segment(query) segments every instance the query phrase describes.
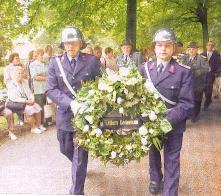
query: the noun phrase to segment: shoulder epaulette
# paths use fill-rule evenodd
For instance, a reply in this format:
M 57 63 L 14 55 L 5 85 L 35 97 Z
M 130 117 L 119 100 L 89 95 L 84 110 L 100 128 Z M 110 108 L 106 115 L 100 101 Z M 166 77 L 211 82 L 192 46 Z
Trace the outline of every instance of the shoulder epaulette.
M 187 69 L 191 69 L 191 67 L 187 65 L 179 63 L 180 66 L 186 68 Z

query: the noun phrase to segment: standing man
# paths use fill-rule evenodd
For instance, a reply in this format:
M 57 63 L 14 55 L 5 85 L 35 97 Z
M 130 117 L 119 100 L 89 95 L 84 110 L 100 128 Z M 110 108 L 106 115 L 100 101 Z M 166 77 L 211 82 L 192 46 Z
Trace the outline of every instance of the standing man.
M 84 195 L 84 186 L 87 170 L 88 152 L 79 147 L 73 143 L 73 139 L 76 133 L 72 126 L 72 122 L 71 121 L 78 108 L 75 100 L 76 93 L 81 87 L 81 83 L 95 78 L 100 75 L 100 63 L 98 59 L 94 56 L 86 54 L 80 52 L 84 45 L 84 41 L 83 36 L 80 30 L 74 27 L 68 27 L 63 30 L 62 35 L 62 44 L 64 45 L 65 53 L 60 56 L 52 58 L 49 64 L 48 77 L 46 88 L 46 93 L 49 98 L 57 105 L 56 121 L 57 135 L 60 145 L 60 150 L 72 163 L 72 185 L 70 190 L 70 194 L 79 195 Z
M 142 52 L 134 52 L 132 51 L 133 47 L 132 43 L 129 41 L 125 41 L 121 44 L 121 48 L 122 54 L 118 56 L 117 57 L 117 68 L 122 67 L 129 67 L 133 65 L 134 63 L 137 66 L 141 65 L 143 60 L 141 59 L 143 59 L 141 53 Z
M 193 75 L 193 81 L 194 97 L 194 101 L 195 105 L 192 116 L 192 122 L 196 122 L 199 118 L 198 119 L 199 115 L 202 101 L 203 96 L 203 92 L 206 86 L 206 74 L 208 73 L 209 69 L 208 60 L 207 62 L 207 57 L 206 57 L 202 55 L 198 54 L 198 46 L 196 42 L 191 42 L 188 46 L 188 55 L 183 58 L 183 63 L 191 68 Z
M 152 43 L 157 59 L 154 61 L 147 62 L 140 67 L 140 70 L 143 77 L 148 79 L 160 94 L 161 97 L 164 101 L 168 109 L 166 117 L 173 127 L 172 131 L 168 133 L 163 141 L 164 155 L 164 177 L 161 168 L 161 156 L 159 151 L 152 144 L 149 155 L 149 170 L 150 178 L 149 191 L 153 194 L 157 194 L 163 191 L 163 196 L 178 196 L 178 192 L 180 172 L 180 153 L 182 145 L 183 133 L 186 128 L 186 120 L 190 113 L 190 112 L 194 105 L 192 82 L 192 74 L 190 69 L 188 66 L 177 63 L 172 57 L 176 48 L 176 39 L 174 33 L 168 29 L 160 29 L 155 34 Z
M 207 57 L 209 63 L 210 69 L 210 70 L 207 75 L 207 84 L 205 90 L 204 89 L 205 97 L 204 110 L 208 110 L 209 105 L 211 104 L 212 100 L 213 84 L 215 80 L 215 74 L 220 71 L 221 65 L 221 58 L 219 53 L 214 49 L 215 45 L 212 41 L 209 41 L 207 44 L 207 51 L 201 54 Z

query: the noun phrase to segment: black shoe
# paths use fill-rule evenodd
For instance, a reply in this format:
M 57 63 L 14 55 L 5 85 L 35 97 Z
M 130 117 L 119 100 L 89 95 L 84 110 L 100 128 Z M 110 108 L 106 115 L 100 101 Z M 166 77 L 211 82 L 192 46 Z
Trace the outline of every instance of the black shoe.
M 150 181 L 149 188 L 149 192 L 152 194 L 158 194 L 162 192 L 163 190 L 163 181 L 158 182 L 154 181 Z

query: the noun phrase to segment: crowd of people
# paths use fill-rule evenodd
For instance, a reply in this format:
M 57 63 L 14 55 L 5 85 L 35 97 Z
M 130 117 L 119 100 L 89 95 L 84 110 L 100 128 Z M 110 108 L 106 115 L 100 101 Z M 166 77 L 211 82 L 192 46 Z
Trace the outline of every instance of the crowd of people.
M 20 126 L 24 123 L 25 118 L 30 125 L 32 133 L 39 134 L 43 133 L 52 121 L 51 117 L 46 119 L 46 113 L 45 106 L 49 103 L 57 105 L 56 116 L 56 121 L 57 137 L 60 144 L 60 150 L 72 163 L 72 184 L 69 194 L 84 195 L 84 186 L 87 170 L 88 152 L 74 143 L 75 131 L 72 125 L 72 119 L 79 107 L 79 103 L 72 97 L 76 97 L 76 93 L 81 87 L 82 82 L 90 80 L 102 75 L 102 70 L 109 69 L 116 71 L 121 67 L 128 67 L 136 65 L 138 67 L 143 78 L 149 80 L 164 101 L 168 110 L 166 114 L 166 119 L 172 124 L 172 131 L 168 133 L 164 143 L 164 174 L 161 169 L 161 156 L 159 151 L 153 146 L 151 146 L 149 155 L 150 171 L 150 178 L 149 191 L 153 194 L 157 194 L 161 192 L 167 196 L 177 196 L 178 192 L 180 172 L 180 153 L 182 145 L 183 133 L 186 128 L 186 120 L 189 118 L 194 123 L 198 120 L 203 96 L 205 94 L 204 110 L 207 111 L 212 101 L 212 95 L 214 82 L 218 87 L 214 88 L 219 90 L 221 86 L 219 79 L 221 68 L 221 62 L 220 53 L 216 51 L 214 42 L 209 41 L 207 45 L 207 51 L 203 53 L 199 53 L 199 46 L 195 41 L 188 44 L 186 53 L 183 52 L 183 44 L 177 41 L 173 31 L 166 29 L 161 29 L 156 32 L 153 38 L 151 46 L 142 52 L 134 51 L 131 41 L 123 41 L 120 46 L 121 50 L 120 54 L 116 54 L 112 48 L 108 47 L 103 50 L 100 46 L 93 47 L 86 45 L 80 30 L 74 27 L 68 27 L 63 30 L 61 38 L 61 43 L 60 48 L 63 50 L 60 55 L 53 57 L 53 49 L 49 44 L 44 50 L 40 49 L 35 50 L 29 53 L 29 61 L 26 65 L 22 65 L 18 53 L 12 53 L 9 57 L 10 64 L 6 66 L 4 73 L 4 80 L 8 94 L 8 99 L 0 115 L 7 117 L 9 136 L 13 141 L 18 137 L 13 133 L 14 127 L 13 113 L 17 113 Z
M 24 124 L 24 115 L 31 126 L 31 133 L 41 133 L 46 130 L 45 126 L 52 124 L 52 118 L 45 119 L 44 114 L 44 106 L 49 103 L 53 103 L 46 97 L 45 88 L 47 78 L 48 66 L 50 59 L 53 55 L 53 48 L 51 45 L 47 45 L 44 50 L 42 49 L 37 49 L 29 52 L 27 65 L 22 64 L 18 53 L 11 53 L 8 60 L 10 64 L 6 66 L 4 73 L 4 82 L 8 90 L 8 101 L 16 103 L 24 103 L 27 107 L 20 110 L 14 108 L 9 104 L 1 111 L 0 115 L 6 117 L 9 131 L 9 136 L 13 141 L 18 137 L 13 133 L 14 127 L 14 117 L 13 113 L 17 113 L 19 126 Z M 215 42 L 209 41 L 207 45 L 207 52 L 199 53 L 199 45 L 195 42 L 190 42 L 185 53 L 183 50 L 183 45 L 181 42 L 177 42 L 176 52 L 173 57 L 179 62 L 189 66 L 192 70 L 194 78 L 193 86 L 195 98 L 195 107 L 190 118 L 194 122 L 198 121 L 202 103 L 203 95 L 205 94 L 204 110 L 207 110 L 212 101 L 212 93 L 214 94 L 214 98 L 218 98 L 221 88 L 220 74 L 221 68 L 221 61 L 220 54 L 215 49 Z M 109 68 L 115 71 L 122 66 L 128 67 L 132 64 L 140 65 L 144 62 L 153 61 L 156 57 L 151 47 L 145 49 L 141 52 L 133 51 L 133 44 L 129 41 L 123 41 L 121 45 L 121 53 L 118 54 L 110 47 L 103 49 L 99 46 L 92 47 L 88 44 L 82 51 L 87 54 L 94 55 L 101 64 L 101 69 Z M 22 76 L 23 81 L 20 80 Z

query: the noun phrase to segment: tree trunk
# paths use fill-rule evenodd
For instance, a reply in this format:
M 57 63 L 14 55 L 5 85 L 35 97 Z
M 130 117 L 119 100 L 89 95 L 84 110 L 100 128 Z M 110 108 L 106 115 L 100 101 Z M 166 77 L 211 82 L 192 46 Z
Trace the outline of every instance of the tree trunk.
M 203 39 L 203 50 L 206 51 L 206 46 L 209 39 L 208 29 L 207 12 L 208 8 L 208 4 L 206 0 L 205 1 L 201 2 L 203 1 L 197 1 L 198 5 L 196 10 L 197 16 L 200 22 L 202 27 Z
M 126 40 L 131 41 L 133 45 L 133 49 L 136 50 L 136 16 L 137 4 L 137 0 L 127 0 L 127 12 L 126 29 Z

